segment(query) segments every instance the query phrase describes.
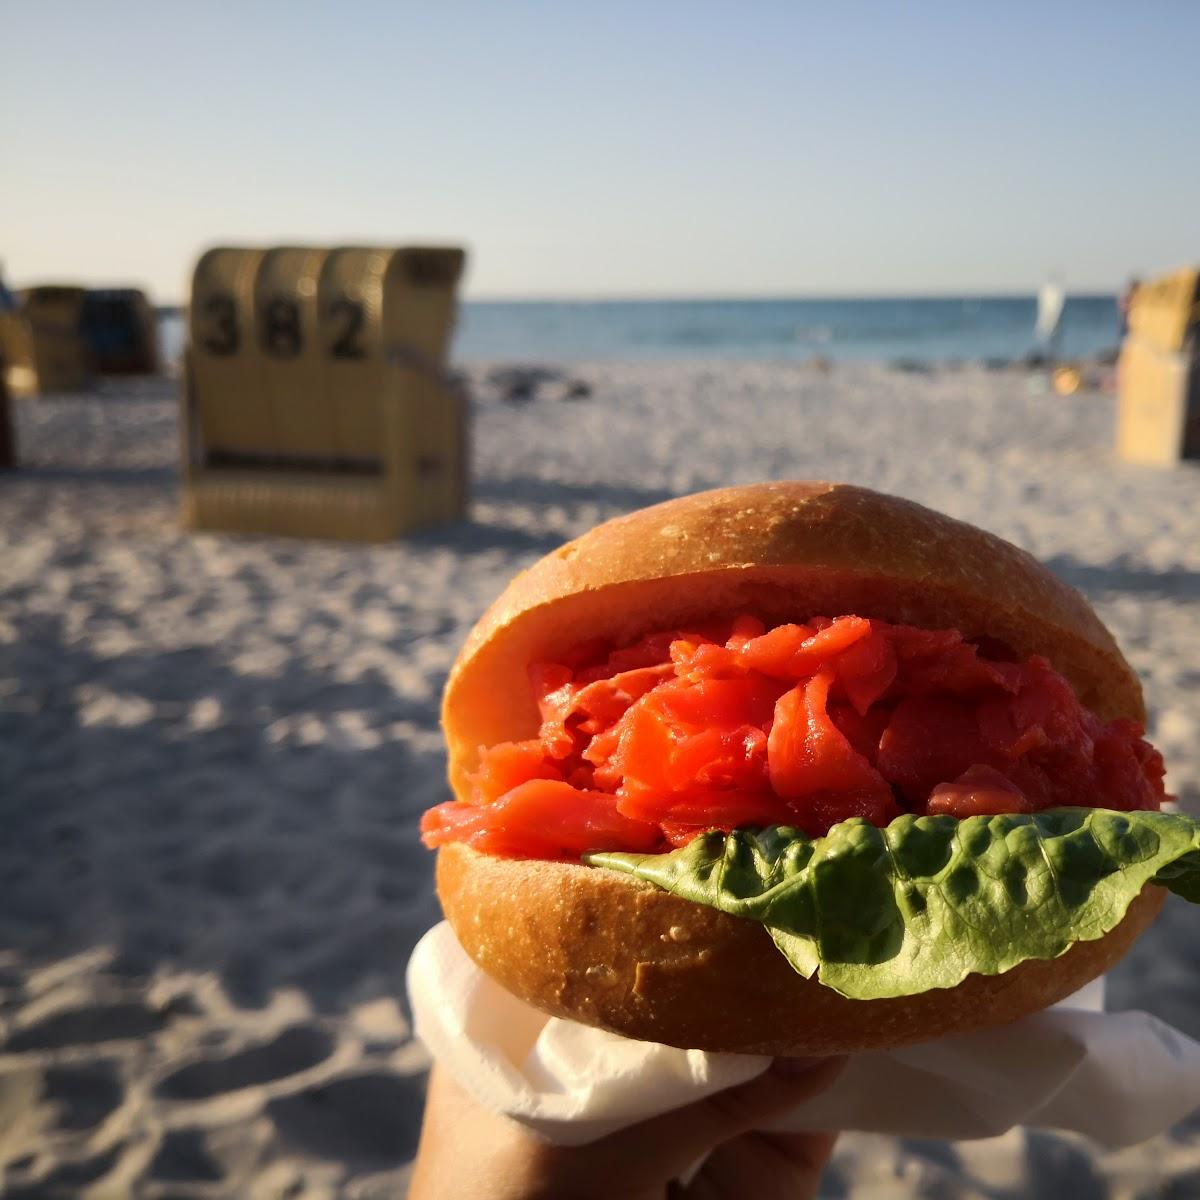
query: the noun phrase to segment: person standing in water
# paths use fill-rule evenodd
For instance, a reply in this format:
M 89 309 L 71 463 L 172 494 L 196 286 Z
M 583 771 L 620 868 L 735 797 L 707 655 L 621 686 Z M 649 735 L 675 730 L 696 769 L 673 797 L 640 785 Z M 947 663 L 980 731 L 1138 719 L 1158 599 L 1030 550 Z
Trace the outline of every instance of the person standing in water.
M 1122 292 L 1118 295 L 1117 304 L 1119 323 L 1119 338 L 1122 342 L 1128 334 L 1129 326 L 1129 316 L 1133 301 L 1140 283 L 1140 279 L 1131 276 Z

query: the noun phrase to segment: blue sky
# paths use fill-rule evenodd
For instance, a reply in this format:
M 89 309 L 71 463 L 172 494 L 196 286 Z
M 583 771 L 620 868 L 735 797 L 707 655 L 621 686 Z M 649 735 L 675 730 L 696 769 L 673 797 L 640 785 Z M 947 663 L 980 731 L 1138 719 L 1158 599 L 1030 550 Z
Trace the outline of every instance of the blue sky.
M 1195 121 L 1200 5 L 1187 0 L 1111 3 L 739 3 L 520 3 L 106 3 L 0 0 L 6 50 L 0 90 L 0 255 L 12 284 L 53 278 L 142 282 L 161 300 L 182 300 L 195 256 L 207 244 L 448 240 L 470 247 L 469 293 L 478 296 L 792 295 L 1029 292 L 1051 271 L 1076 290 L 1115 290 L 1130 272 L 1153 273 L 1200 257 L 1200 128 Z

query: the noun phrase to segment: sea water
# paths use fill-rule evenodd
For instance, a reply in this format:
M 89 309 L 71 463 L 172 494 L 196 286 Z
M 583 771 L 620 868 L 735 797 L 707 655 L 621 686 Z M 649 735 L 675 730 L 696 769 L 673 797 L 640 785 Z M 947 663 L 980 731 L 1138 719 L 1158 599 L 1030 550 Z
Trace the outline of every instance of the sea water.
M 455 349 L 457 358 L 561 360 L 587 358 L 629 359 L 716 358 L 808 359 L 816 355 L 835 360 L 942 362 L 954 360 L 1016 360 L 1035 349 L 1036 300 L 1032 297 L 955 298 L 906 299 L 686 300 L 617 302 L 469 302 L 463 306 Z M 1057 343 L 1059 358 L 1089 357 L 1115 348 L 1119 335 L 1117 311 L 1113 296 L 1074 296 L 1066 301 Z

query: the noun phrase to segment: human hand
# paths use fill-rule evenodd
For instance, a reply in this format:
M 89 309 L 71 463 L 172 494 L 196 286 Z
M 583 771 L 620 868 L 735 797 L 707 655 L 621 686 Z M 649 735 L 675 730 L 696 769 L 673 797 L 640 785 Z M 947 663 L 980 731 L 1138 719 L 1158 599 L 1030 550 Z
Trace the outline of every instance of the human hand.
M 777 1060 L 766 1073 L 748 1082 L 580 1147 L 561 1147 L 542 1142 L 515 1121 L 483 1110 L 441 1068 L 433 1068 L 409 1200 L 743 1200 L 807 1200 L 817 1195 L 820 1178 L 838 1136 L 832 1133 L 782 1134 L 755 1131 L 831 1086 L 845 1064 L 845 1058 Z M 707 1154 L 702 1168 L 686 1187 L 673 1182 Z

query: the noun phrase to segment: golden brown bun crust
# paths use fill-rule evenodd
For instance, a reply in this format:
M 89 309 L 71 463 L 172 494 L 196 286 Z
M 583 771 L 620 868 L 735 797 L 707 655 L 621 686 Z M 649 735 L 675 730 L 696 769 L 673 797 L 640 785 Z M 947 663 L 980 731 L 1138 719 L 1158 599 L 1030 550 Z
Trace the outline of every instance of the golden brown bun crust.
M 1056 960 L 1030 960 L 999 976 L 970 975 L 959 987 L 894 999 L 856 1001 L 794 973 L 761 925 L 683 900 L 654 886 L 607 870 L 543 861 L 498 859 L 454 843 L 439 850 L 437 876 L 442 907 L 469 956 L 508 990 L 540 1010 L 634 1038 L 688 1048 L 761 1054 L 828 1055 L 901 1045 L 1003 1024 L 1057 1002 L 1112 966 L 1156 916 L 1165 898 L 1164 889 L 1150 885 L 1134 900 L 1123 921 L 1103 939 L 1078 943 Z
M 1082 597 L 1022 550 L 993 535 L 910 502 L 845 484 L 782 482 L 712 491 L 674 500 L 607 522 L 547 556 L 513 580 L 472 631 L 451 673 L 444 700 L 443 721 L 449 746 L 451 782 L 461 797 L 481 746 L 535 736 L 539 722 L 525 673 L 530 660 L 554 656 L 593 636 L 623 642 L 653 629 L 748 611 L 774 622 L 848 613 L 1002 639 L 1021 655 L 1042 654 L 1071 682 L 1083 703 L 1104 719 L 1126 716 L 1145 720 L 1140 684 L 1106 629 Z

